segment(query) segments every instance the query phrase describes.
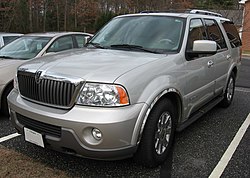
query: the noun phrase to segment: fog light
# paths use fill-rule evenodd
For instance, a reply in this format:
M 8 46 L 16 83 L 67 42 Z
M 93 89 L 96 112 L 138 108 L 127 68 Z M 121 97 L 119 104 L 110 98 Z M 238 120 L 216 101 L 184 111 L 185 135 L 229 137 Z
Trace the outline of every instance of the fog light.
M 93 137 L 97 140 L 101 140 L 102 138 L 102 134 L 100 130 L 96 128 L 94 128 L 93 130 L 92 128 L 92 133 Z

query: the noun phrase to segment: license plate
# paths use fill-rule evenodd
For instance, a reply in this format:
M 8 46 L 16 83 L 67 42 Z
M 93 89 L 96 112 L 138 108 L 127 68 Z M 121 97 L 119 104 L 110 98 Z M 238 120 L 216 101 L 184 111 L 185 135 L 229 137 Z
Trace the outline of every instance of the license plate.
M 25 140 L 32 143 L 42 147 L 44 148 L 44 144 L 42 134 L 39 133 L 30 129 L 24 127 L 24 132 Z

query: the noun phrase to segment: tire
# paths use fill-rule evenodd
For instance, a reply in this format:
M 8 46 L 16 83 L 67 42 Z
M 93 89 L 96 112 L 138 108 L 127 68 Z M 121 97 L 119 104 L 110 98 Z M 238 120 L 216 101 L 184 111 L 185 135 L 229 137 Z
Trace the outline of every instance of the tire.
M 1 113 L 2 111 L 3 115 L 8 117 L 9 115 L 9 110 L 7 101 L 7 97 L 10 92 L 13 88 L 10 84 L 9 87 L 8 85 L 3 93 L 2 98 L 1 109 Z
M 220 103 L 220 106 L 225 108 L 230 106 L 230 105 L 232 102 L 234 94 L 235 86 L 235 77 L 234 73 L 231 73 L 231 74 L 228 81 L 226 89 L 224 94 L 223 99 Z
M 134 157 L 136 162 L 150 168 L 155 167 L 163 163 L 167 159 L 168 153 L 173 143 L 174 135 L 176 124 L 175 122 L 176 118 L 176 114 L 175 109 L 172 103 L 169 99 L 162 99 L 154 106 L 148 117 L 143 133 L 138 149 Z

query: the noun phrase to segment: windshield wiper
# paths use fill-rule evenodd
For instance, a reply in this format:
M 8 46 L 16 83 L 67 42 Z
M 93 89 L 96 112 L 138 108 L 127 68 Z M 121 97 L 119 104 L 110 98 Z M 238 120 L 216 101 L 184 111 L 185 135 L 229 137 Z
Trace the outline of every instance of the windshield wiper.
M 110 46 L 112 48 L 119 48 L 134 49 L 139 50 L 152 53 L 160 54 L 161 53 L 154 50 L 151 50 L 147 49 L 142 46 L 138 45 L 123 44 L 115 44 Z
M 106 48 L 98 43 L 90 42 L 89 42 L 85 45 L 91 45 L 97 48 L 106 49 Z
M 15 59 L 13 57 L 7 56 L 0 56 L 0 58 L 5 59 Z

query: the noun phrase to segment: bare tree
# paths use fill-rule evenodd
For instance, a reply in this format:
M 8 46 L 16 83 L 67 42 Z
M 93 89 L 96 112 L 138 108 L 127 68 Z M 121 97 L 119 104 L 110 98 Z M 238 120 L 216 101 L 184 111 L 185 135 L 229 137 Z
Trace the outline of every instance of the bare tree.
M 45 33 L 46 29 L 46 25 L 47 15 L 47 10 L 48 0 L 44 0 L 43 3 L 43 8 L 44 6 L 43 11 L 43 30 Z
M 69 1 L 65 0 L 64 13 L 64 29 L 66 32 L 67 28 L 67 9 L 68 5 L 67 7 L 68 3 L 68 2 Z
M 31 0 L 29 0 L 29 29 L 31 33 L 33 30 L 33 24 L 32 15 L 33 11 L 32 13 L 33 1 Z

